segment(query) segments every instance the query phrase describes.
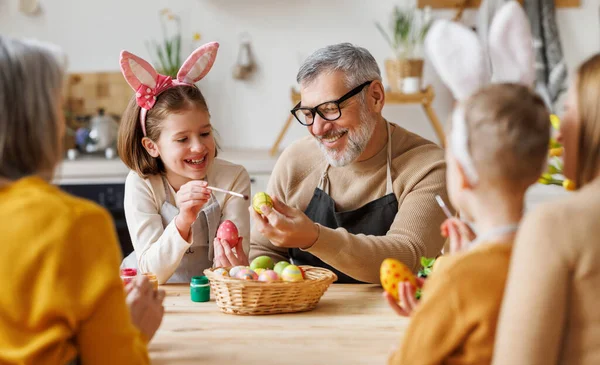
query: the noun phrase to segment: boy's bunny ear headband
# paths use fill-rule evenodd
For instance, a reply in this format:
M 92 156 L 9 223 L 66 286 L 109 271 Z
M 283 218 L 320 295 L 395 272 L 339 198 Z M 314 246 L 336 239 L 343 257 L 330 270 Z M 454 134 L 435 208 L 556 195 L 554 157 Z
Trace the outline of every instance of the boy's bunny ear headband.
M 158 96 L 163 92 L 173 87 L 180 85 L 186 85 L 195 87 L 194 83 L 202 79 L 210 70 L 215 60 L 219 44 L 216 42 L 211 42 L 200 47 L 193 52 L 182 65 L 177 75 L 176 79 L 160 74 L 146 61 L 137 56 L 126 51 L 122 51 L 120 57 L 120 64 L 121 70 L 127 82 L 136 93 L 136 98 L 137 104 L 141 107 L 140 116 L 140 122 L 144 136 L 146 136 L 146 131 L 145 122 L 147 113 L 154 105 Z
M 464 171 L 470 184 L 478 183 L 478 175 L 471 158 L 468 147 L 469 138 L 465 118 L 465 112 L 461 103 L 483 87 L 492 83 L 518 83 L 532 87 L 535 77 L 533 44 L 530 26 L 524 10 L 517 1 L 512 0 L 503 5 L 494 16 L 488 33 L 489 39 L 480 41 L 472 30 L 458 23 L 445 20 L 436 21 L 429 31 L 425 41 L 425 47 L 432 63 L 442 80 L 450 89 L 458 103 L 452 114 L 452 130 L 450 136 L 450 148 Z

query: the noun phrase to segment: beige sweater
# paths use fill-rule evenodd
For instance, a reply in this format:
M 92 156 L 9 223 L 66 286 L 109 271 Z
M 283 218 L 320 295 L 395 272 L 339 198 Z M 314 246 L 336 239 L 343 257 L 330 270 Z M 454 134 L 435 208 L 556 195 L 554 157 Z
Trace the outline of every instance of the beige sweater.
M 420 256 L 432 257 L 439 254 L 444 242 L 440 234 L 440 226 L 445 216 L 433 197 L 438 193 L 448 202 L 445 185 L 445 165 L 443 151 L 436 145 L 392 123 L 392 168 L 393 190 L 398 200 L 399 210 L 390 229 L 385 236 L 353 235 L 342 228 L 332 229 L 321 227 L 318 239 L 307 251 L 318 257 L 326 263 L 360 281 L 379 284 L 379 270 L 381 262 L 386 258 L 397 258 L 416 271 L 420 266 Z M 312 137 L 308 136 L 294 143 L 285 150 L 277 162 L 269 182 L 267 192 L 289 205 L 305 211 L 326 166 L 325 158 Z M 385 146 L 372 158 L 343 167 L 329 167 L 330 194 L 336 203 L 336 211 L 354 210 L 385 195 L 387 150 Z M 262 255 L 269 255 L 277 261 L 289 259 L 288 249 L 276 247 L 253 228 L 250 255 L 250 259 Z
M 192 244 L 181 237 L 173 219 L 167 226 L 163 226 L 160 210 L 163 204 L 167 199 L 161 175 L 154 175 L 146 179 L 141 178 L 134 172 L 130 172 L 125 183 L 124 209 L 128 228 L 137 257 L 139 269 L 143 272 L 156 273 L 159 283 L 164 283 L 173 275 L 186 251 Z M 244 167 L 216 158 L 207 174 L 208 185 L 241 193 L 246 195 L 250 195 L 250 178 Z M 213 193 L 221 208 L 221 221 L 230 220 L 234 222 L 238 228 L 239 234 L 243 239 L 244 252 L 249 252 L 249 201 L 214 191 Z M 176 193 L 169 184 L 170 201 L 175 202 Z
M 505 365 L 600 364 L 600 246 L 598 242 L 600 235 L 600 178 L 564 200 L 543 205 L 526 217 L 516 239 L 507 286 L 498 327 L 493 365 Z

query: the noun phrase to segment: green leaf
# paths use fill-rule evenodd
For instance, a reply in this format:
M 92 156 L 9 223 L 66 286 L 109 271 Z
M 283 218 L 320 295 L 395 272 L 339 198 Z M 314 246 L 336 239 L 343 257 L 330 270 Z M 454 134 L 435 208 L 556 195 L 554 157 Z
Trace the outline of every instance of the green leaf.
M 435 258 L 431 258 L 421 257 L 420 261 L 422 266 L 425 268 L 429 268 L 432 267 L 435 261 Z
M 415 293 L 415 298 L 418 300 L 420 300 L 422 295 L 422 290 L 421 288 L 417 288 L 416 292 Z

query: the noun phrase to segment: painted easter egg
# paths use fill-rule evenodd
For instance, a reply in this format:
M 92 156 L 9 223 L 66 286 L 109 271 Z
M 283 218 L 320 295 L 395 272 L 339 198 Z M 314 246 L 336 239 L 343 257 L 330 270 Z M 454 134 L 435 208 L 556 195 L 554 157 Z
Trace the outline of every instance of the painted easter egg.
M 273 203 L 271 198 L 267 193 L 263 192 L 258 192 L 253 196 L 252 201 L 252 206 L 255 211 L 259 214 L 263 214 L 261 210 L 261 207 L 265 205 L 270 207 L 272 208 L 273 207 Z
M 394 299 L 398 300 L 398 283 L 400 282 L 409 281 L 416 289 L 417 285 L 416 278 L 410 269 L 403 263 L 395 259 L 388 258 L 383 261 L 380 268 L 380 277 L 381 283 L 385 291 L 389 293 Z
M 280 280 L 279 276 L 275 271 L 271 270 L 265 270 L 259 275 L 258 280 L 262 282 L 273 282 L 278 281 Z
M 265 270 L 266 272 L 266 269 L 258 268 L 253 270 L 259 277 Z
M 283 270 L 281 274 L 281 278 L 283 281 L 290 282 L 296 282 L 303 281 L 304 279 L 302 275 L 302 273 L 299 267 L 295 265 L 287 265 Z
M 243 269 L 247 269 L 247 267 L 243 266 L 235 266 L 229 270 L 229 276 L 232 277 L 237 277 L 237 273 L 241 270 Z
M 258 275 L 252 270 L 247 268 L 242 268 L 237 272 L 235 277 L 239 279 L 248 280 L 256 280 L 258 279 Z
M 238 230 L 236 226 L 233 222 L 229 220 L 224 220 L 226 221 L 222 222 L 217 231 L 216 236 L 218 239 L 228 241 L 226 242 L 230 244 L 230 248 L 234 248 L 237 243 L 239 236 Z
M 251 262 L 250 267 L 252 270 L 259 269 L 265 269 L 272 270 L 274 267 L 274 263 L 272 259 L 270 257 L 266 256 L 260 256 L 258 257 L 257 257 Z
M 229 276 L 229 275 L 228 271 L 224 268 L 218 268 L 213 271 L 214 273 L 225 277 Z
M 279 275 L 280 275 L 284 268 L 290 265 L 290 263 L 286 261 L 280 261 L 274 266 L 273 270 Z

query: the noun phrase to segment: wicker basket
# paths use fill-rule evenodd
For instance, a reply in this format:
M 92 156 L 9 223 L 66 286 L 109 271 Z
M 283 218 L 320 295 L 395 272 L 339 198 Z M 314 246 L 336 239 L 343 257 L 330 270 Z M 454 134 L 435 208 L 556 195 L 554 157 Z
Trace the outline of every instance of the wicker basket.
M 230 314 L 245 315 L 263 315 L 288 313 L 308 311 L 314 309 L 330 284 L 337 280 L 337 276 L 329 270 L 310 266 L 300 266 L 305 270 L 306 280 L 299 282 L 273 282 L 269 283 L 257 281 L 247 281 L 235 278 L 225 277 L 214 273 L 212 269 L 206 269 L 204 273 L 210 281 L 211 293 L 222 312 Z
M 385 62 L 386 73 L 389 85 L 392 92 L 402 92 L 402 83 L 404 78 L 413 77 L 418 78 L 422 78 L 424 61 L 421 59 L 387 59 Z

